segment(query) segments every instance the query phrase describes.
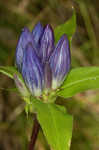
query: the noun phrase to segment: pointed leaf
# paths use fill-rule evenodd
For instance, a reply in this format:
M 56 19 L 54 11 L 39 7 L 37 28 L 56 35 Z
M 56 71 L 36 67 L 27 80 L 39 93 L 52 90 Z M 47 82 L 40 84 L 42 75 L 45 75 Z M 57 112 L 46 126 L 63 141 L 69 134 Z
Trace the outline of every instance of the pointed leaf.
M 66 34 L 67 35 L 69 40 L 71 41 L 71 39 L 74 33 L 75 33 L 76 27 L 76 17 L 75 10 L 71 18 L 63 24 L 58 26 L 57 28 L 56 26 L 54 33 L 55 31 L 55 38 L 56 44 L 60 38 L 63 34 Z
M 61 90 L 56 94 L 59 96 L 61 96 L 67 98 L 65 97 L 70 97 L 76 94 L 77 93 L 79 93 L 90 89 L 94 89 L 99 88 L 99 67 L 79 67 L 81 68 L 73 69 L 71 70 L 64 82 L 62 86 L 61 85 Z
M 0 72 L 4 74 L 13 79 L 13 75 L 16 73 L 17 74 L 18 73 L 16 68 L 11 66 L 0 66 Z
M 40 124 L 43 130 L 45 137 L 46 137 L 49 144 L 53 149 L 54 150 L 69 150 L 70 146 L 71 139 L 72 135 L 72 124 L 73 120 L 72 116 L 68 115 L 66 112 L 66 110 L 65 112 L 62 105 L 62 107 L 55 104 L 42 103 L 41 101 L 37 100 L 32 99 L 34 100 L 32 100 L 33 106 L 35 109 L 37 113 L 37 117 Z

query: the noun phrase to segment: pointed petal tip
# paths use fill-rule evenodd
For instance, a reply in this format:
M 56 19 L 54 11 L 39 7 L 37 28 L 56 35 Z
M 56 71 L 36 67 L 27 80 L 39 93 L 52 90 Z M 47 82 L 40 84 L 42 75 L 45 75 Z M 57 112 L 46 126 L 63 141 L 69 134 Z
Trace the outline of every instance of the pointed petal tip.
M 34 27 L 33 32 L 32 30 L 33 35 L 36 31 L 37 32 L 38 29 L 41 30 L 43 29 L 43 27 L 41 23 L 39 21 Z
M 70 50 L 69 41 L 66 34 L 64 34 L 64 36 L 63 34 L 57 44 L 55 49 L 59 49 L 60 51 L 63 50 L 61 51 L 66 50 L 69 54 L 70 52 Z
M 32 34 L 35 42 L 37 46 L 38 48 L 39 46 L 39 44 L 41 43 L 39 43 L 44 30 L 44 29 L 41 23 L 39 21 L 34 27 L 33 31 L 32 29 Z
M 66 34 L 63 34 L 60 39 L 59 41 L 65 42 L 63 41 L 65 41 L 69 43 L 69 42 L 68 38 Z
M 40 49 L 40 55 L 43 63 L 46 63 L 44 62 L 48 61 L 49 58 L 54 49 L 54 33 L 51 26 L 48 24 L 47 24 L 44 29 L 44 30 L 40 43 L 41 44 Z
M 34 26 L 42 26 L 41 22 L 40 21 Z
M 26 46 L 28 43 L 29 42 L 33 43 L 33 39 L 32 34 L 27 27 L 24 27 L 22 30 L 22 31 L 17 43 L 16 51 L 15 55 L 16 59 L 16 65 L 18 68 L 20 72 L 21 70 L 22 64 L 24 51 L 26 47 Z
M 43 31 L 51 31 L 53 34 L 53 29 L 51 25 L 49 24 L 48 23 L 45 27 L 45 30 Z
M 52 28 L 50 24 L 48 24 L 44 27 L 47 28 Z
M 28 27 L 24 27 L 22 30 L 22 32 L 27 32 L 28 31 L 29 33 L 29 28 Z

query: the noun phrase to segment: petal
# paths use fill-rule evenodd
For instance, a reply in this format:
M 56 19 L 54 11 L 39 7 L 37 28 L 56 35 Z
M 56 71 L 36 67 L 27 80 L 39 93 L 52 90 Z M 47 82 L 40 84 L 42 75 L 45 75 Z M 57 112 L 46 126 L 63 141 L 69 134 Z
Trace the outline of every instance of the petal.
M 25 27 L 22 32 L 19 39 L 16 50 L 16 64 L 20 72 L 21 72 L 23 58 L 24 48 L 25 50 L 26 46 L 29 42 L 33 43 L 33 38 L 32 34 L 29 30 L 29 29 Z
M 44 78 L 43 72 L 43 68 L 35 52 L 35 48 L 30 44 L 32 43 L 29 43 L 26 48 L 24 54 L 23 59 L 22 74 L 23 77 L 27 86 L 29 89 L 32 95 L 39 96 L 41 93 L 43 86 L 43 81 L 44 83 L 43 76 Z
M 42 59 L 42 61 L 43 63 L 48 60 L 50 56 L 53 51 L 54 47 L 54 34 L 52 29 L 50 25 L 47 25 L 45 28 L 45 29 L 40 42 L 41 42 L 40 52 L 40 56 Z
M 42 35 L 44 30 L 43 27 L 40 22 L 37 24 L 36 24 L 32 32 L 34 40 L 37 45 L 39 44 L 39 41 Z
M 47 90 L 51 89 L 52 83 L 52 74 L 51 69 L 49 63 L 50 62 L 46 62 L 44 65 L 44 88 Z
M 67 35 L 63 35 L 56 46 L 56 47 L 50 58 L 50 64 L 52 71 L 52 88 L 55 89 L 60 86 L 64 79 L 70 68 L 70 61 L 71 63 L 70 53 L 69 42 L 66 36 Z

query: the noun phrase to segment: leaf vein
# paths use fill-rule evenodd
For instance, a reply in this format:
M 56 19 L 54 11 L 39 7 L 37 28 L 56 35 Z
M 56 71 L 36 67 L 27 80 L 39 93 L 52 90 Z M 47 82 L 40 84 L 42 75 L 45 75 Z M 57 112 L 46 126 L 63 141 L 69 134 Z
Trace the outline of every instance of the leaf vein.
M 91 77 L 86 79 L 80 80 L 78 80 L 74 82 L 70 83 L 63 87 L 62 88 L 62 89 L 67 88 L 73 85 L 78 84 L 81 82 L 83 82 L 89 80 L 97 80 L 95 79 L 99 78 L 99 76 L 94 76 L 96 77 Z

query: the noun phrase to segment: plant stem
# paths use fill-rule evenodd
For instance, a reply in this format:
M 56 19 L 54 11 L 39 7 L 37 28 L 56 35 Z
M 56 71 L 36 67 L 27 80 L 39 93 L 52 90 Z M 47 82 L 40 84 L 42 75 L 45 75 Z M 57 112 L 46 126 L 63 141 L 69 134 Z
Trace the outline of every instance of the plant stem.
M 34 117 L 34 122 L 32 132 L 31 138 L 29 146 L 29 150 L 34 150 L 35 145 L 37 137 L 39 130 L 40 126 L 37 120 L 36 114 Z

